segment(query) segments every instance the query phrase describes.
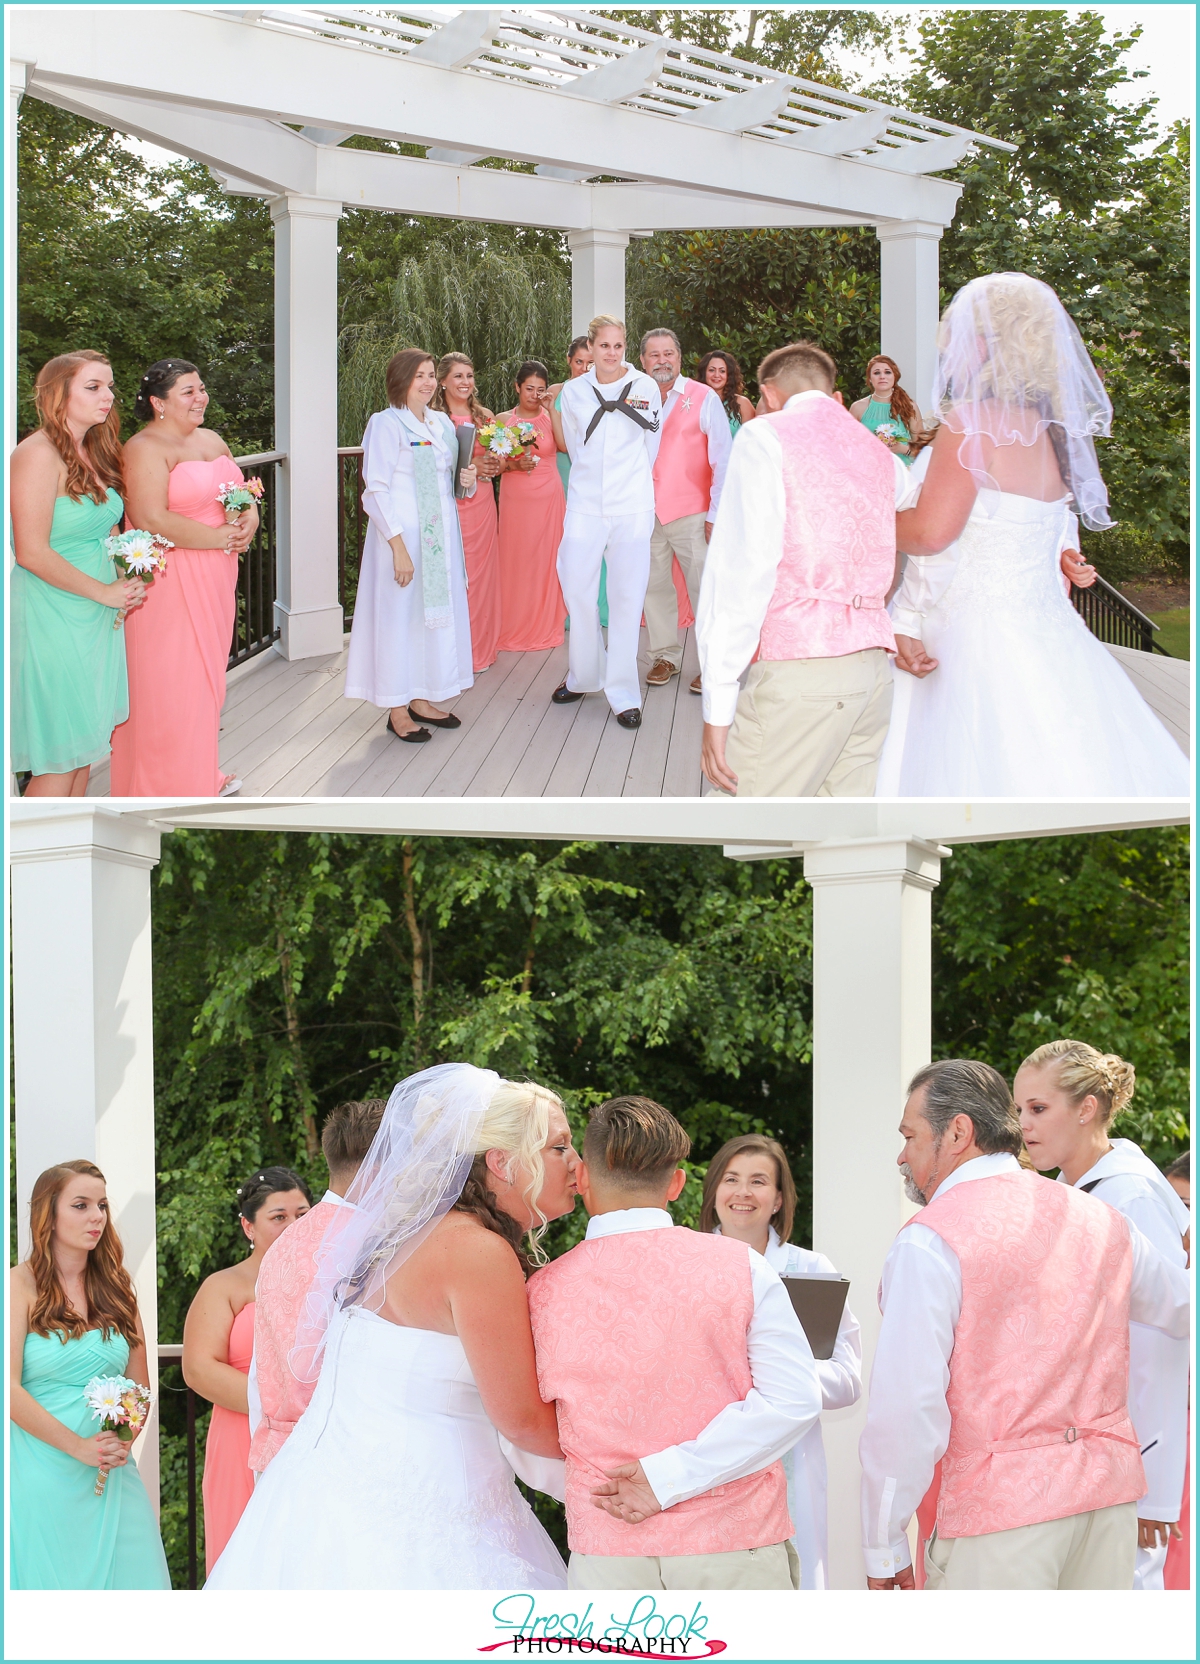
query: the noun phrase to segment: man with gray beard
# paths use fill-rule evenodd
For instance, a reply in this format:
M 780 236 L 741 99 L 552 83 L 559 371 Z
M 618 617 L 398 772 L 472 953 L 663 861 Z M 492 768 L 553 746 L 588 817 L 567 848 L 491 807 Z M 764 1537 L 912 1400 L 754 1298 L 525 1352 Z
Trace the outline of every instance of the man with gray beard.
M 870 1589 L 915 1588 L 905 1527 L 943 1461 L 936 1529 L 925 1551 L 927 1589 L 1132 1588 L 1137 1539 L 1137 1501 L 1145 1490 L 1139 1447 L 1126 1407 L 1130 1318 L 1180 1338 L 1190 1331 L 1187 1272 L 1168 1264 L 1125 1218 L 1087 1195 L 1020 1168 L 1020 1125 L 1008 1086 L 994 1069 L 974 1060 L 946 1060 L 920 1070 L 911 1083 L 899 1131 L 904 1144 L 898 1160 L 907 1193 L 923 1210 L 900 1231 L 884 1265 L 880 1288 L 882 1320 L 872 1372 L 867 1420 L 860 1444 L 864 1556 Z

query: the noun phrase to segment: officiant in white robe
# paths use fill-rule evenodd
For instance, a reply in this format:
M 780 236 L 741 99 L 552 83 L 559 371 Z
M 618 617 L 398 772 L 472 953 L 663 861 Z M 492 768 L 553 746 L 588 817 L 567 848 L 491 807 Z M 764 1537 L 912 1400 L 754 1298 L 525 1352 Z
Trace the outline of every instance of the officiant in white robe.
M 432 703 L 453 699 L 474 683 L 465 562 L 454 488 L 458 452 L 454 424 L 442 413 L 426 408 L 422 419 L 406 406 L 390 407 L 371 416 L 363 438 L 364 507 L 369 518 L 361 562 L 348 657 L 345 696 L 386 708 L 406 707 L 415 699 Z M 441 539 L 447 568 L 448 596 L 431 607 L 418 504 L 417 458 L 427 448 L 436 462 Z M 412 581 L 402 586 L 396 579 L 390 539 L 400 533 L 415 570 Z

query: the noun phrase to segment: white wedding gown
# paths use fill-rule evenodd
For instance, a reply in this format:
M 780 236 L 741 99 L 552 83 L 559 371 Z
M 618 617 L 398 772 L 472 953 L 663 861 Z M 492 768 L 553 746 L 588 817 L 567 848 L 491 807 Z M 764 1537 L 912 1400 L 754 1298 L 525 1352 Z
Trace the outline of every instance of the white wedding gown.
M 359 1307 L 335 1316 L 313 1400 L 283 1448 L 259 1480 L 240 1522 L 207 1582 L 206 1589 L 560 1589 L 566 1586 L 565 1566 L 553 1543 L 517 1489 L 497 1433 L 485 1412 L 462 1345 L 456 1336 L 398 1326 Z
M 1064 798 L 1069 797 L 1188 797 L 1191 783 L 1190 761 L 1107 649 L 1092 635 L 1068 597 L 1058 563 L 1068 514 L 1066 504 L 989 490 L 980 492 L 958 543 L 948 584 L 926 583 L 923 605 L 921 560 L 911 558 L 892 612 L 923 612 L 920 637 L 939 668 L 920 680 L 896 668 L 892 719 L 880 764 L 875 796 Z

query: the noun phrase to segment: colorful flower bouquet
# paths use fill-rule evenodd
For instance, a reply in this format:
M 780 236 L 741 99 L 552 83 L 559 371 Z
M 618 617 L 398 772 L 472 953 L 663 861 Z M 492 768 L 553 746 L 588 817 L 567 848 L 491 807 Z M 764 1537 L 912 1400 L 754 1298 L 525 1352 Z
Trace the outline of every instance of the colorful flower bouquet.
M 148 587 L 153 583 L 156 575 L 167 570 L 166 552 L 175 545 L 163 536 L 139 529 L 132 529 L 106 539 L 106 549 L 121 577 L 137 577 Z M 113 628 L 120 628 L 127 611 L 119 609 Z
M 84 1399 L 94 1417 L 101 1417 L 101 1431 L 113 1431 L 122 1442 L 131 1444 L 145 1426 L 152 1400 L 149 1389 L 126 1377 L 97 1377 L 89 1381 L 84 1389 Z M 102 1495 L 106 1485 L 109 1469 L 100 1468 L 94 1490 L 96 1496 Z
M 519 422 L 510 426 L 497 421 L 481 426 L 477 432 L 477 441 L 484 450 L 495 457 L 516 459 L 525 454 L 526 450 L 536 444 L 537 430 L 532 422 Z
M 900 438 L 899 426 L 894 422 L 883 422 L 875 429 L 876 437 L 888 444 Z
M 224 509 L 226 521 L 231 524 L 247 509 L 257 506 L 262 499 L 264 487 L 261 478 L 252 476 L 243 483 L 230 482 L 220 488 L 216 499 Z

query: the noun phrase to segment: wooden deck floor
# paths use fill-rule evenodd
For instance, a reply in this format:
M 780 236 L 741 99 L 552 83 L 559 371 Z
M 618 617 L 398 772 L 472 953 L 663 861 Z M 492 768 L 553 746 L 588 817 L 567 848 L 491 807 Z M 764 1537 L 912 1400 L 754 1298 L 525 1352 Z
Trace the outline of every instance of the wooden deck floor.
M 700 796 L 701 699 L 688 691 L 699 666 L 691 630 L 686 637 L 682 673 L 665 687 L 646 689 L 641 728 L 631 731 L 618 726 L 602 694 L 565 706 L 552 705 L 550 696 L 566 675 L 567 647 L 534 653 L 504 654 L 462 696 L 445 704 L 463 719 L 459 731 L 433 731 L 433 740 L 419 747 L 399 743 L 385 728 L 387 712 L 343 696 L 346 654 L 289 663 L 273 652 L 260 655 L 231 674 L 221 728 L 221 767 L 242 777 L 244 797 L 531 796 Z M 94 769 L 88 795 L 108 795 L 108 767 Z M 640 669 L 643 682 L 649 662 L 644 630 Z
M 437 731 L 426 746 L 401 745 L 385 728 L 386 712 L 344 697 L 345 654 L 290 663 L 275 653 L 264 653 L 231 673 L 222 723 L 220 753 L 223 769 L 240 774 L 248 797 L 526 796 L 531 797 L 685 797 L 702 795 L 699 761 L 702 720 L 701 700 L 688 687 L 698 668 L 692 631 L 687 632 L 682 673 L 665 687 L 646 689 L 642 727 L 632 732 L 619 727 L 601 694 L 568 706 L 554 706 L 549 697 L 566 675 L 566 649 L 503 655 L 451 706 L 464 722 L 458 731 Z M 1109 648 L 1184 749 L 1189 749 L 1191 668 L 1189 663 L 1126 649 Z M 94 768 L 88 796 L 108 796 L 108 765 Z M 649 666 L 643 630 L 642 678 Z

